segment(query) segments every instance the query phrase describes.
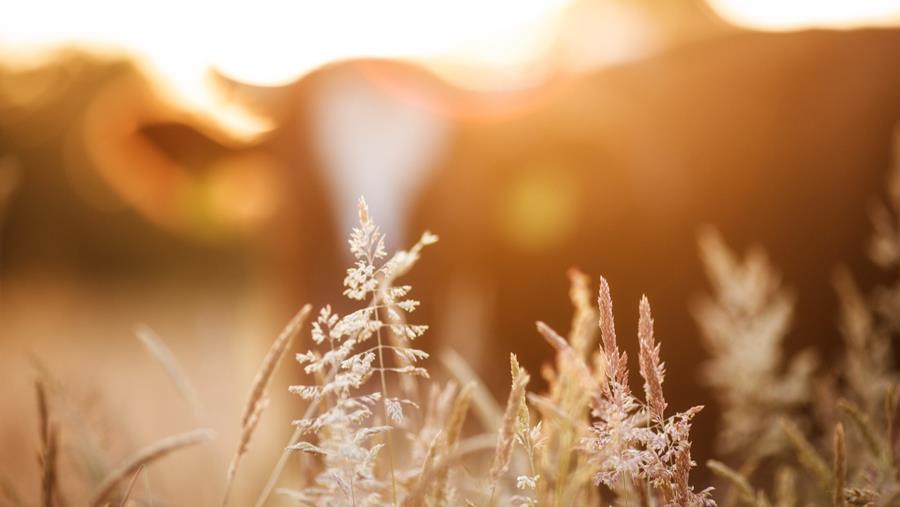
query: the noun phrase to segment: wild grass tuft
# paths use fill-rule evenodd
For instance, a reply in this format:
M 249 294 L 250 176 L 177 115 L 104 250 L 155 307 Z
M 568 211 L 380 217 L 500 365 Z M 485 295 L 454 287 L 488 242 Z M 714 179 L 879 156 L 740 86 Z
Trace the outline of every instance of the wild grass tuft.
M 275 490 L 279 501 L 308 506 L 569 506 L 711 507 L 714 490 L 692 485 L 692 423 L 704 407 L 673 407 L 665 392 L 664 321 L 658 335 L 649 300 L 644 296 L 637 302 L 637 363 L 643 389 L 631 389 L 628 358 L 617 336 L 611 287 L 602 276 L 594 289 L 590 277 L 574 269 L 569 272 L 573 316 L 566 334 L 537 321 L 535 330 L 547 343 L 551 358 L 539 372 L 528 372 L 510 355 L 510 387 L 504 403 L 496 399 L 459 355 L 449 350 L 439 356 L 450 382 L 438 381 L 422 364 L 429 355 L 414 345 L 428 329 L 409 320 L 419 304 L 401 280 L 437 237 L 427 232 L 411 248 L 387 255 L 384 236 L 361 198 L 358 208 L 359 222 L 350 235 L 349 249 L 355 260 L 343 280 L 343 293 L 355 307 L 343 316 L 326 304 L 312 321 L 307 350 L 296 355 L 301 383 L 289 387 L 304 411 L 262 489 L 255 506 L 268 505 Z M 888 507 L 900 504 L 900 388 L 893 358 L 893 341 L 900 330 L 900 278 L 865 293 L 859 289 L 847 269 L 837 268 L 834 283 L 842 309 L 838 322 L 845 348 L 843 357 L 827 370 L 810 350 L 788 356 L 783 350 L 790 337 L 795 297 L 760 248 L 743 255 L 732 252 L 711 228 L 701 235 L 700 246 L 712 291 L 693 308 L 709 355 L 702 365 L 702 377 L 721 407 L 716 459 L 706 463 L 718 482 L 717 498 L 723 506 L 788 507 L 815 505 Z M 44 377 L 37 382 L 39 490 L 29 504 L 8 481 L 1 482 L 4 500 L 15 505 L 122 505 L 131 500 L 135 482 L 157 459 L 212 438 L 208 429 L 168 437 L 142 450 L 94 482 L 88 481 L 93 496 L 78 503 L 62 493 L 59 403 L 50 402 Z M 236 480 L 249 480 L 237 472 L 269 402 L 265 394 L 277 367 L 312 312 L 305 305 L 277 337 L 260 366 L 239 419 L 240 435 L 230 463 L 211 466 L 226 478 L 220 497 L 227 506 Z M 870 250 L 875 263 L 896 273 L 900 265 L 900 178 L 893 179 L 886 202 L 873 215 L 875 231 Z M 170 351 L 144 327 L 140 339 L 166 369 L 182 396 L 195 408 L 201 405 Z M 302 455 L 289 486 L 279 487 L 287 460 Z M 547 388 L 529 392 L 537 373 Z

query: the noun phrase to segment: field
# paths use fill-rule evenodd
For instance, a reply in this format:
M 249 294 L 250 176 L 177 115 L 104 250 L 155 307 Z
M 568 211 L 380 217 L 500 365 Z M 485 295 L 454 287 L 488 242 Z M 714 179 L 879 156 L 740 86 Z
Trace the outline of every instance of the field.
M 691 420 L 703 416 L 702 405 L 674 411 L 665 399 L 665 345 L 656 339 L 650 300 L 639 301 L 638 337 L 617 336 L 610 286 L 602 276 L 597 281 L 574 269 L 570 271 L 572 314 L 570 329 L 557 331 L 537 320 L 535 330 L 553 348 L 556 357 L 538 372 L 525 371 L 510 354 L 510 389 L 506 400 L 496 400 L 458 355 L 445 351 L 436 376 L 421 364 L 430 355 L 416 347 L 428 337 L 426 324 L 413 323 L 418 302 L 402 278 L 439 239 L 427 231 L 413 247 L 388 255 L 383 235 L 362 198 L 349 244 L 355 263 L 345 273 L 343 294 L 358 306 L 340 316 L 327 305 L 317 310 L 305 305 L 270 346 L 251 384 L 230 459 L 206 452 L 201 469 L 190 472 L 192 481 L 212 480 L 226 506 L 235 487 L 259 493 L 256 506 L 285 501 L 303 505 L 631 505 L 690 506 L 897 505 L 900 500 L 897 466 L 900 401 L 891 348 L 897 320 L 894 285 L 881 286 L 871 295 L 861 295 L 848 271 L 837 270 L 833 284 L 844 308 L 839 322 L 845 348 L 839 363 L 825 369 L 811 349 L 789 356 L 782 350 L 794 303 L 762 250 L 735 256 L 715 231 L 707 230 L 699 240 L 712 291 L 695 312 L 710 354 L 701 366 L 703 382 L 713 390 L 721 406 L 721 430 L 714 440 L 722 458 L 697 465 L 691 458 L 692 439 Z M 74 439 L 81 410 L 67 398 L 65 380 L 35 357 L 36 422 L 30 437 L 37 441 L 38 490 L 25 491 L 8 481 L 4 483 L 5 501 L 13 505 L 80 505 L 179 504 L 176 495 L 159 497 L 144 476 L 151 468 L 173 466 L 189 448 L 208 446 L 216 432 L 205 427 L 157 440 L 113 465 Z M 286 390 L 293 395 L 287 402 L 304 408 L 284 449 L 251 464 L 272 463 L 269 475 L 245 471 L 259 424 L 270 405 L 269 392 Z M 891 271 L 900 264 L 899 180 L 891 180 L 889 195 L 896 199 L 877 208 L 869 251 L 874 263 Z M 204 405 L 175 354 L 148 328 L 139 328 L 136 334 L 197 420 L 203 420 Z M 302 370 L 303 383 L 287 387 L 272 380 L 280 364 L 282 369 Z M 694 483 L 691 471 L 706 466 L 716 476 L 716 487 Z M 620 351 L 620 341 L 637 339 L 637 361 Z M 547 389 L 529 389 L 533 375 L 543 376 Z M 642 389 L 631 386 L 629 368 L 639 370 Z M 299 342 L 304 350 L 291 359 Z

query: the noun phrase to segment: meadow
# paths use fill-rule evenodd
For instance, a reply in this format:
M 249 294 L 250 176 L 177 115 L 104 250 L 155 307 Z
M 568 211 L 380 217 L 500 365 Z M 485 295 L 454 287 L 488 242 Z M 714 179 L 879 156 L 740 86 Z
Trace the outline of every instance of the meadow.
M 638 336 L 617 336 L 611 287 L 605 279 L 570 269 L 571 328 L 556 331 L 535 317 L 535 330 L 555 353 L 540 371 L 525 371 L 514 356 L 493 358 L 509 365 L 509 390 L 506 399 L 496 399 L 462 359 L 450 350 L 432 362 L 418 344 L 429 338 L 426 323 L 415 322 L 415 290 L 402 279 L 431 248 L 441 248 L 436 235 L 426 231 L 412 247 L 388 255 L 383 235 L 363 198 L 358 201 L 358 223 L 347 242 L 355 263 L 346 271 L 342 294 L 356 306 L 341 316 L 330 306 L 301 308 L 272 344 L 251 384 L 230 460 L 209 460 L 194 480 L 221 477 L 221 505 L 235 504 L 230 492 L 237 486 L 257 491 L 255 505 L 440 506 L 556 505 L 713 506 L 899 505 L 900 399 L 892 347 L 900 322 L 900 286 L 895 279 L 864 295 L 848 270 L 836 267 L 833 284 L 841 305 L 842 358 L 827 365 L 814 350 L 784 351 L 795 299 L 761 248 L 738 254 L 711 228 L 701 235 L 699 245 L 711 289 L 693 311 L 709 355 L 700 364 L 701 378 L 721 406 L 718 435 L 692 435 L 692 420 L 707 416 L 702 406 L 670 407 L 665 394 L 666 341 L 658 339 L 650 300 L 616 301 L 617 309 L 639 309 Z M 217 435 L 205 427 L 167 437 L 138 450 L 114 466 L 85 472 L 87 460 L 68 460 L 60 441 L 75 433 L 59 399 L 59 380 L 35 361 L 36 461 L 23 461 L 40 475 L 39 490 L 25 490 L 7 480 L 2 484 L 5 505 L 66 506 L 180 505 L 177 491 L 157 492 L 142 477 L 150 467 L 169 467 L 187 448 L 205 445 Z M 241 464 L 254 451 L 253 442 L 274 390 L 288 390 L 304 415 L 290 422 L 294 430 L 282 453 L 265 457 L 272 467 L 252 476 Z M 900 269 L 900 179 L 896 171 L 886 187 L 889 199 L 874 210 L 869 251 L 872 262 L 890 274 Z M 202 405 L 189 377 L 165 343 L 149 329 L 141 329 L 138 336 L 188 406 Z M 691 457 L 692 440 L 714 438 L 718 459 L 698 464 Z M 278 368 L 291 369 L 302 382 L 291 386 L 273 383 Z M 697 484 L 691 477 L 696 467 L 706 467 L 716 476 L 713 484 Z M 631 359 L 620 349 L 625 340 L 637 340 L 639 356 Z M 639 371 L 640 385 L 632 385 L 629 369 Z M 530 389 L 538 375 L 548 388 Z M 77 493 L 69 486 L 73 479 L 82 483 Z

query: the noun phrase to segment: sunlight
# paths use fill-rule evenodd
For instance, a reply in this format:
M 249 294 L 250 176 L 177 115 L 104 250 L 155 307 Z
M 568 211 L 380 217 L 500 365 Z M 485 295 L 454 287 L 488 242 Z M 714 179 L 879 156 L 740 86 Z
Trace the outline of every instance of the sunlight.
M 489 2 L 462 0 L 455 2 L 400 0 L 377 2 L 353 2 L 342 0 L 328 2 L 263 0 L 248 6 L 211 1 L 185 2 L 170 0 L 148 4 L 130 4 L 101 0 L 66 3 L 37 0 L 10 4 L 0 18 L 0 46 L 7 64 L 29 66 L 41 61 L 59 48 L 72 45 L 103 55 L 131 55 L 154 78 L 163 94 L 239 134 L 251 136 L 268 128 L 264 120 L 227 106 L 211 84 L 211 70 L 243 83 L 264 86 L 284 85 L 323 65 L 340 60 L 359 57 L 405 58 L 425 63 L 460 85 L 486 86 L 485 68 L 504 78 L 503 86 L 516 83 L 508 78 L 545 56 L 561 12 L 571 0 L 500 0 Z
M 865 26 L 893 26 L 900 25 L 900 4 L 895 0 L 795 0 L 788 1 L 778 0 L 708 0 L 711 7 L 726 20 L 737 25 L 763 30 L 783 31 L 810 28 L 832 28 L 847 29 Z

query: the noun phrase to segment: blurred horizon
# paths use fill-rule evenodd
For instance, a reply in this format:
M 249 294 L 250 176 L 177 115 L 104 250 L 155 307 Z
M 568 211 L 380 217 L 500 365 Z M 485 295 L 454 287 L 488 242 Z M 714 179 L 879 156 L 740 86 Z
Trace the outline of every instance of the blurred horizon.
M 233 101 L 228 89 L 236 87 L 284 87 L 327 65 L 355 59 L 393 59 L 421 65 L 450 84 L 470 91 L 513 91 L 539 87 L 565 76 L 585 74 L 612 65 L 645 58 L 687 42 L 708 39 L 738 30 L 783 31 L 900 27 L 900 7 L 889 0 L 795 2 L 724 0 L 684 0 L 663 6 L 640 0 L 532 0 L 525 2 L 456 2 L 449 4 L 393 0 L 386 3 L 314 3 L 269 1 L 248 11 L 238 3 L 169 2 L 140 9 L 102 0 L 92 0 L 62 5 L 25 1 L 9 7 L 0 21 L 0 63 L 10 70 L 28 72 L 73 49 L 102 58 L 128 58 L 146 75 L 156 92 L 179 107 L 213 121 L 235 142 L 248 141 L 272 129 L 271 119 Z

